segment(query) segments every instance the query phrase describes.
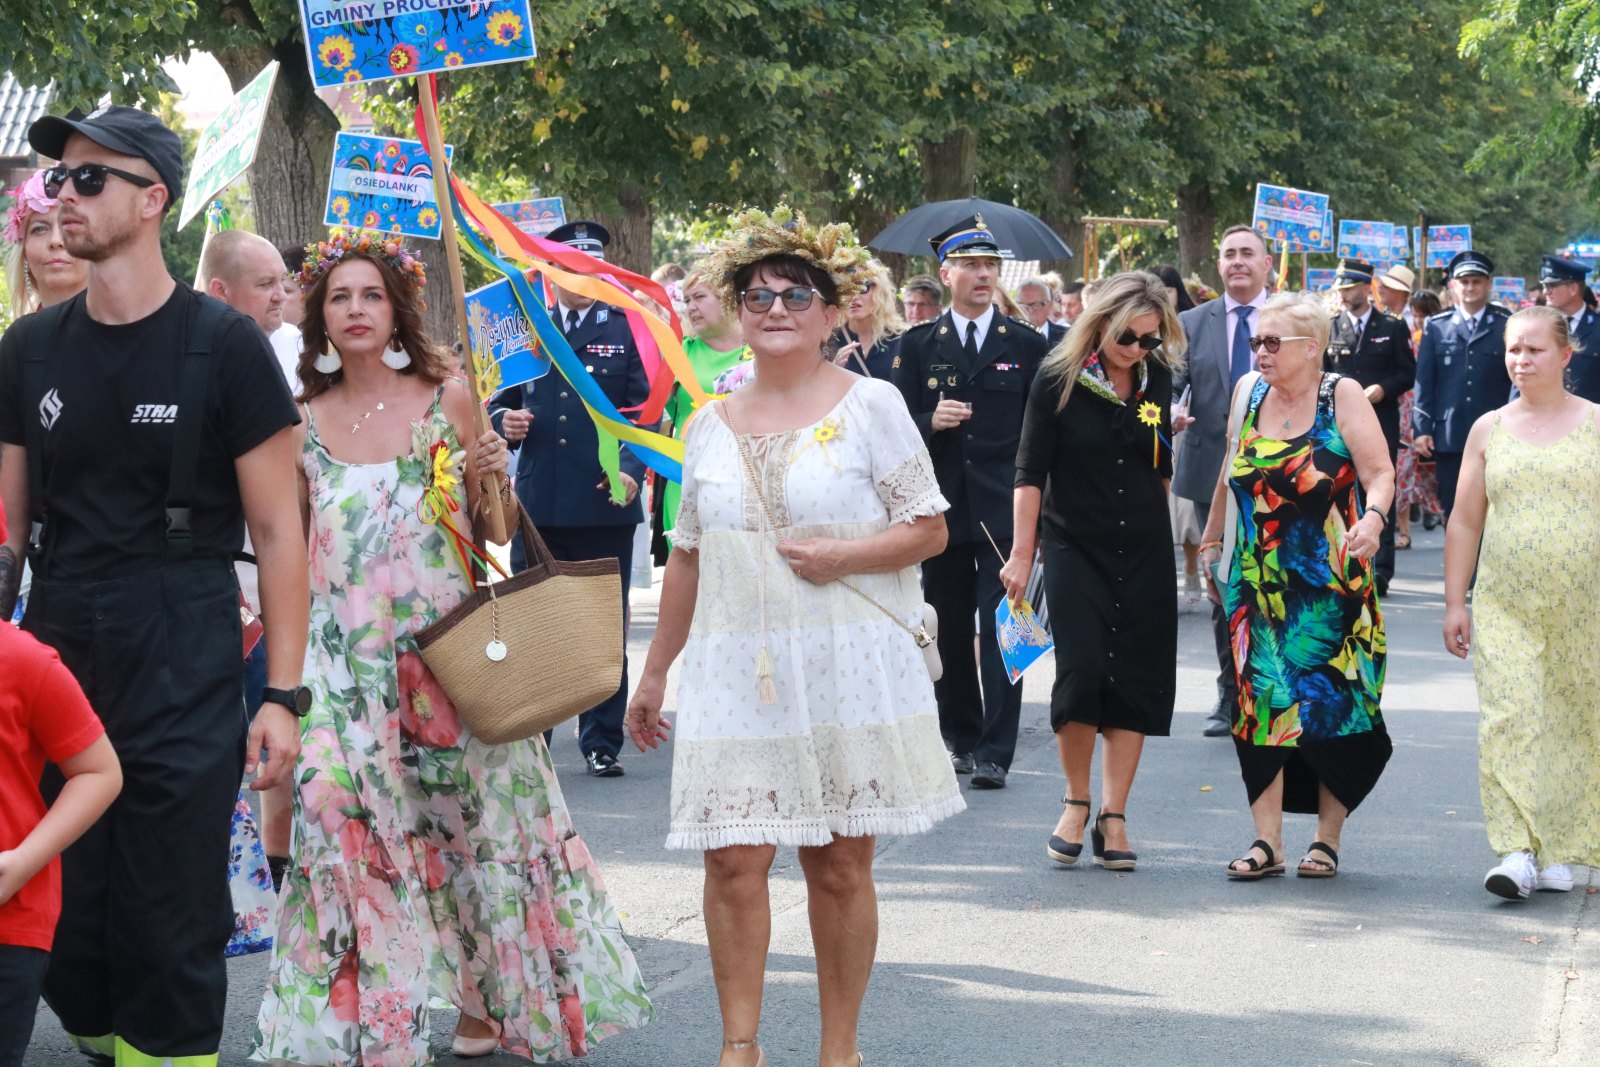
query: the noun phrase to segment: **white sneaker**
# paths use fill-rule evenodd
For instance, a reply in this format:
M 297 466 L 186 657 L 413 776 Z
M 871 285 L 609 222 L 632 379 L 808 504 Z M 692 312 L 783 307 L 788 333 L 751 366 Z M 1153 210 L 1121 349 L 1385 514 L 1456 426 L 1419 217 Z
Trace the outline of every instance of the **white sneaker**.
M 1515 900 L 1527 899 L 1532 892 L 1538 876 L 1538 872 L 1532 854 L 1522 851 L 1516 851 L 1505 856 L 1500 864 L 1488 872 L 1484 885 L 1489 892 L 1506 899 Z
M 1539 873 L 1536 880 L 1536 890 L 1544 892 L 1570 892 L 1574 886 L 1573 877 L 1568 867 L 1563 864 L 1554 864 L 1543 869 Z

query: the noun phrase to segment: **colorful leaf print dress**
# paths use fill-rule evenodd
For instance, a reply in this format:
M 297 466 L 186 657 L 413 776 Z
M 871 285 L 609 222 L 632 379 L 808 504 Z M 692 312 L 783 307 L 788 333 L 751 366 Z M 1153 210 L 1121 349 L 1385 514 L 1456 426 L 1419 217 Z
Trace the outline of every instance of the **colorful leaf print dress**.
M 1479 728 L 1481 796 L 1489 842 L 1497 853 L 1533 848 L 1541 866 L 1567 862 L 1600 867 L 1600 703 L 1600 531 L 1600 439 L 1591 416 L 1562 440 L 1539 446 L 1520 440 L 1500 425 L 1498 413 L 1484 454 L 1488 508 L 1473 600 L 1474 670 L 1481 712 Z
M 308 406 L 303 466 L 310 492 L 311 629 L 304 677 L 314 696 L 295 773 L 294 856 L 280 896 L 269 988 L 260 1012 L 251 1058 L 305 1064 L 407 1067 L 429 1063 L 429 998 L 437 997 L 501 1027 L 501 1050 L 540 1062 L 582 1057 L 602 1038 L 649 1022 L 652 1006 L 594 861 L 573 827 L 542 739 L 488 747 L 469 736 L 417 652 L 414 635 L 465 597 L 469 586 L 440 529 L 418 519 L 417 506 L 433 474 L 425 455 L 441 439 L 453 453 L 460 447 L 438 400 L 413 428 L 414 453 L 384 464 L 344 464 L 326 452 Z M 464 505 L 459 480 L 451 493 Z
M 1239 707 L 1233 730 L 1243 778 L 1252 804 L 1282 770 L 1285 811 L 1317 813 L 1319 782 L 1352 812 L 1377 782 L 1392 750 L 1379 708 L 1385 668 L 1386 640 L 1370 563 L 1345 552 L 1344 536 L 1363 511 L 1354 464 L 1336 422 L 1334 396 L 1339 375 L 1322 375 L 1314 422 L 1308 433 L 1289 440 L 1272 439 L 1257 428 L 1259 409 L 1270 387 L 1263 378 L 1253 388 L 1228 480 L 1238 506 L 1237 544 L 1223 597 L 1239 684 Z

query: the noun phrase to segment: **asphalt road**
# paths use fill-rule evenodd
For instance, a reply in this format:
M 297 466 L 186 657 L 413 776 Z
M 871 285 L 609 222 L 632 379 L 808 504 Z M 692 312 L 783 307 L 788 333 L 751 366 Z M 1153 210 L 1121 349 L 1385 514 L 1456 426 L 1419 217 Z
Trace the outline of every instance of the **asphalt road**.
M 864 1010 L 862 1043 L 870 1067 L 927 1067 L 947 1063 L 1029 1067 L 1108 1062 L 1157 1065 L 1594 1065 L 1600 1058 L 1600 927 L 1596 872 L 1577 867 L 1578 889 L 1514 904 L 1487 895 L 1480 882 L 1493 860 L 1483 833 L 1476 775 L 1476 705 L 1469 668 L 1442 651 L 1441 533 L 1418 531 L 1385 604 L 1390 656 L 1384 708 L 1396 750 L 1383 780 L 1346 829 L 1337 879 L 1230 883 L 1222 870 L 1255 837 L 1230 742 L 1199 735 L 1213 692 L 1214 661 L 1202 612 L 1185 613 L 1180 634 L 1179 699 L 1172 737 L 1149 742 L 1127 814 L 1140 869 L 1120 876 L 1088 866 L 1060 869 L 1043 855 L 1064 792 L 1046 709 L 1052 666 L 1047 658 L 1026 675 L 1023 737 L 1008 789 L 968 794 L 969 810 L 923 837 L 881 840 L 876 869 L 882 919 L 878 963 Z M 659 1011 L 652 1026 L 605 1042 L 587 1061 L 598 1067 L 711 1067 L 721 1035 L 699 907 L 699 855 L 664 852 L 669 755 L 625 756 L 625 779 L 591 780 L 568 732 L 554 746 L 568 804 L 608 879 Z M 780 853 L 772 878 L 774 921 L 762 1037 L 772 1067 L 809 1067 L 816 1064 L 817 1008 L 804 889 L 793 852 Z M 243 1065 L 266 967 L 263 956 L 232 960 L 223 1067 Z M 41 1009 L 28 1067 L 76 1063 L 48 1010 Z M 654 590 L 636 593 L 633 650 L 641 654 L 654 623 Z M 1289 816 L 1285 837 L 1292 864 L 1315 834 L 1311 816 Z M 437 1012 L 434 1045 L 447 1065 L 451 1015 Z

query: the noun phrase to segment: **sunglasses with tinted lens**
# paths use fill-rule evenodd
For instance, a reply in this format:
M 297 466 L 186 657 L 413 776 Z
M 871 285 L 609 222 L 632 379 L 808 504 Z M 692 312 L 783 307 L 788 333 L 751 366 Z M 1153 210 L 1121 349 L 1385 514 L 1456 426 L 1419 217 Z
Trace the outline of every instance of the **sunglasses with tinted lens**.
M 779 291 L 765 288 L 755 288 L 744 290 L 739 296 L 745 309 L 755 314 L 766 314 L 776 301 L 781 299 L 786 309 L 792 312 L 800 312 L 810 307 L 818 291 L 813 288 L 801 286 L 796 286 Z
M 1280 347 L 1283 342 L 1314 339 L 1308 336 L 1300 335 L 1285 336 L 1262 335 L 1249 337 L 1249 349 L 1254 352 L 1264 348 L 1270 354 L 1276 355 L 1279 351 Z
M 58 198 L 62 189 L 70 177 L 78 194 L 87 197 L 97 196 L 104 190 L 107 176 L 115 176 L 140 188 L 146 188 L 158 184 L 154 180 L 120 169 L 101 164 L 90 163 L 72 167 L 60 164 L 44 171 L 43 183 L 46 194 L 52 198 Z
M 1140 349 L 1147 352 L 1155 350 L 1162 345 L 1163 340 L 1159 333 L 1153 333 L 1142 335 L 1137 335 L 1130 329 L 1126 329 L 1115 339 L 1119 345 L 1127 346 L 1137 344 Z

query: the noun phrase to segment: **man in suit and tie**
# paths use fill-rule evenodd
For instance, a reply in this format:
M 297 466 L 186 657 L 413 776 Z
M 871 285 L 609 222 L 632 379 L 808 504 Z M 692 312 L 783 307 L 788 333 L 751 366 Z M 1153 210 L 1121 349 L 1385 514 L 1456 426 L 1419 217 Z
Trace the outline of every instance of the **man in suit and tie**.
M 923 563 L 924 591 L 940 618 L 938 643 L 944 674 L 935 687 L 942 733 L 957 773 L 971 773 L 974 788 L 1003 789 L 1015 749 L 1023 687 L 1011 684 L 995 636 L 995 613 L 1005 592 L 998 576 L 1012 542 L 1012 499 L 1023 414 L 1033 379 L 1047 350 L 1045 338 L 1030 325 L 1004 316 L 993 306 L 999 283 L 1000 247 L 977 215 L 930 240 L 940 264 L 940 279 L 952 294 L 952 306 L 935 320 L 917 325 L 903 335 L 893 377 L 927 443 L 941 491 L 952 507 L 946 517 L 949 534 L 947 550 Z M 979 656 L 973 654 L 973 619 L 978 618 Z
M 1507 404 L 1512 386 L 1505 365 L 1504 333 L 1510 311 L 1488 302 L 1494 265 L 1487 255 L 1471 249 L 1458 253 L 1446 268 L 1456 307 L 1426 319 L 1418 349 L 1415 394 L 1413 450 L 1419 458 L 1435 458 L 1439 499 L 1447 521 L 1453 506 L 1463 453 L 1469 431 L 1479 416 Z
M 1375 410 L 1387 444 L 1392 465 L 1397 460 L 1400 437 L 1399 397 L 1415 382 L 1416 365 L 1407 328 L 1402 320 L 1374 308 L 1369 298 L 1373 283 L 1373 269 L 1367 263 L 1340 260 L 1333 283 L 1344 309 L 1332 316 L 1329 345 L 1325 357 L 1326 369 L 1357 380 Z M 1380 596 L 1387 593 L 1395 565 L 1394 528 L 1395 511 L 1392 505 L 1381 532 L 1379 550 L 1374 558 L 1375 582 Z
M 1548 306 L 1556 308 L 1568 319 L 1570 335 L 1575 351 L 1567 371 L 1568 389 L 1591 402 L 1600 403 L 1600 316 L 1586 300 L 1587 276 L 1592 268 L 1582 261 L 1547 255 L 1542 260 L 1540 280 L 1545 289 Z
M 1053 349 L 1066 334 L 1068 327 L 1051 321 L 1052 295 L 1049 283 L 1043 277 L 1033 277 L 1024 281 L 1017 289 L 1016 300 L 1029 324 L 1045 337 L 1048 347 Z
M 1271 258 L 1264 238 L 1249 225 L 1238 224 L 1225 229 L 1219 246 L 1218 270 L 1224 284 L 1224 293 L 1179 315 L 1189 342 L 1186 367 L 1174 380 L 1174 395 L 1189 394 L 1184 445 L 1179 451 L 1171 489 L 1175 495 L 1194 502 L 1200 527 L 1204 529 L 1226 452 L 1233 386 L 1254 367 L 1248 339 L 1257 332 L 1260 308 L 1266 301 Z M 1218 699 L 1203 728 L 1206 736 L 1229 735 L 1237 701 L 1237 683 L 1227 625 L 1220 608 L 1213 607 L 1213 635 L 1219 666 L 1217 682 Z
M 625 628 L 635 532 L 644 515 L 638 495 L 646 469 L 624 444 L 620 451 L 621 502 L 616 500 L 598 457 L 598 432 L 577 391 L 557 370 L 536 381 L 502 391 L 491 401 L 490 414 L 496 429 L 519 451 L 515 483 L 516 493 L 558 561 L 617 558 Z M 650 386 L 635 342 L 622 310 L 555 286 L 557 301 L 550 315 L 587 372 L 616 407 L 624 412 L 647 401 Z M 626 657 L 618 692 L 579 717 L 580 744 L 591 776 L 608 778 L 624 775 L 617 757 L 623 741 L 622 723 L 628 692 Z M 611 235 L 598 223 L 580 220 L 555 229 L 548 237 L 600 259 Z M 512 546 L 512 568 L 520 573 L 529 563 L 519 533 Z

